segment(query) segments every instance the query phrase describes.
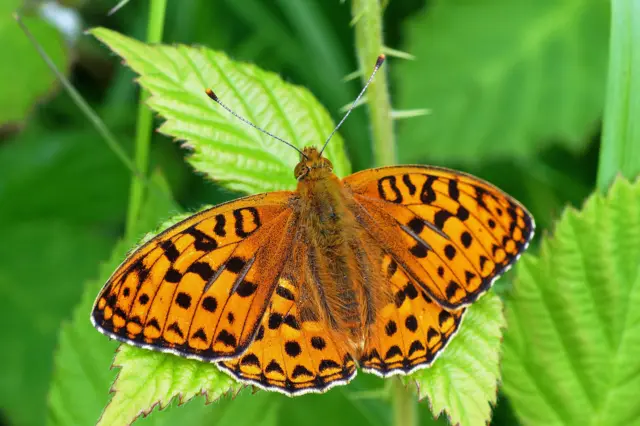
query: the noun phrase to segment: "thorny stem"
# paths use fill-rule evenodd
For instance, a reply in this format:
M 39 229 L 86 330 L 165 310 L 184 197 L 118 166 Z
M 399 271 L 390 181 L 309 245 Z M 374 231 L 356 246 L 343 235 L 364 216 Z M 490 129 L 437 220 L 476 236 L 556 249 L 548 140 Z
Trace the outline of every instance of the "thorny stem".
M 145 89 L 141 89 L 138 110 L 138 117 L 136 130 L 135 149 L 135 167 L 142 174 L 146 176 L 149 164 L 149 155 L 153 118 L 151 110 L 147 107 L 146 102 L 148 95 Z M 144 181 L 134 174 L 131 185 L 125 232 L 127 238 L 134 238 L 135 225 L 140 213 L 143 197 Z M 164 19 L 166 11 L 167 0 L 151 0 L 147 32 L 147 43 L 156 43 L 161 42 L 164 26 Z

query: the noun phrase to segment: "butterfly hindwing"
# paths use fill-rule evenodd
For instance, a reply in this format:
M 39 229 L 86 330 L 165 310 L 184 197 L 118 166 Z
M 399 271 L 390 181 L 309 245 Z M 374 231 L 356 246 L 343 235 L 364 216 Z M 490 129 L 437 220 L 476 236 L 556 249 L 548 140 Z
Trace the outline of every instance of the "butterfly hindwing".
M 366 342 L 360 360 L 361 367 L 364 371 L 384 377 L 396 374 L 408 374 L 417 369 L 427 367 L 432 364 L 458 329 L 466 308 L 453 311 L 447 311 L 439 305 L 406 274 L 403 268 L 394 261 L 391 256 L 385 255 L 382 264 L 394 296 L 393 301 L 378 312 L 375 323 L 371 325 L 366 335 Z
M 294 233 L 289 202 L 292 193 L 281 192 L 249 197 L 215 207 L 193 216 L 161 233 L 134 251 L 114 273 L 98 296 L 92 314 L 92 320 L 100 331 L 123 342 L 189 357 L 210 361 L 232 357 L 242 353 L 251 342 L 277 283 L 277 278 L 290 249 Z
M 469 305 L 488 289 L 494 280 L 506 270 L 526 248 L 534 230 L 533 218 L 520 203 L 494 186 L 473 176 L 446 169 L 416 166 L 398 166 L 363 171 L 345 178 L 344 182 L 354 193 L 356 216 L 376 241 L 383 246 L 417 283 L 442 306 L 451 309 Z
M 255 339 L 243 355 L 236 359 L 219 363 L 220 368 L 238 379 L 263 388 L 291 395 L 313 392 L 323 392 L 334 386 L 348 383 L 356 374 L 356 366 L 354 360 L 317 318 L 301 316 L 298 304 L 299 287 L 295 285 L 292 278 L 281 278 L 270 305 L 263 319 Z

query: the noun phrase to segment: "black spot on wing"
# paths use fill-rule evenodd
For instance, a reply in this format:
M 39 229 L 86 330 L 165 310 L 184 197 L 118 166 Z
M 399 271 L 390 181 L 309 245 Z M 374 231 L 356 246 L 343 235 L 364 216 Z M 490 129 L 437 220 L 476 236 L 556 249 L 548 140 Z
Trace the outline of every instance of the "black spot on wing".
M 285 299 L 290 301 L 294 301 L 295 299 L 294 294 L 288 289 L 282 286 L 278 286 L 276 289 L 276 294 L 277 294 Z
M 266 373 L 275 372 L 279 373 L 284 375 L 284 372 L 282 368 L 279 363 L 278 364 L 275 360 L 271 360 L 269 364 L 267 366 L 265 370 Z
M 216 338 L 216 342 L 220 342 L 226 346 L 235 348 L 237 345 L 237 341 L 235 336 L 224 329 L 222 329 L 218 334 Z
M 193 332 L 192 338 L 195 339 L 200 340 L 206 343 L 208 339 L 207 338 L 206 334 L 203 328 L 199 328 L 194 334 Z
M 182 274 L 178 271 L 172 267 L 170 267 L 167 271 L 165 275 L 165 281 L 171 283 L 175 283 L 173 284 L 180 282 L 181 278 L 182 278 Z
M 425 350 L 425 348 L 423 344 L 418 340 L 414 340 L 416 341 L 413 341 L 409 349 L 408 356 L 410 356 L 417 351 Z
M 214 250 L 218 247 L 217 241 L 198 229 L 193 226 L 188 228 L 185 232 L 193 237 L 194 241 L 193 245 L 196 250 L 206 252 Z
M 215 272 L 207 262 L 202 261 L 198 261 L 190 265 L 186 272 L 194 273 L 200 276 L 202 280 L 207 282 L 214 276 Z
M 235 231 L 237 236 L 241 238 L 246 238 L 254 232 L 261 226 L 259 214 L 256 208 L 252 207 L 246 207 L 240 209 L 234 210 L 233 213 L 235 221 Z M 244 211 L 248 212 L 251 216 L 252 220 L 253 229 L 247 231 L 247 224 L 245 224 L 245 220 L 243 214 Z
M 394 335 L 397 331 L 397 327 L 396 323 L 392 320 L 388 320 L 390 321 L 385 325 L 385 331 L 386 335 L 390 337 Z
M 312 347 L 318 350 L 322 350 L 326 347 L 326 343 L 324 339 L 319 336 L 315 336 L 311 338 L 311 343 Z
M 312 372 L 305 367 L 301 365 L 297 365 L 294 369 L 291 377 L 294 379 L 299 378 L 297 377 L 302 376 L 313 377 L 314 375 Z
M 184 309 L 188 309 L 191 305 L 191 296 L 188 294 L 184 292 L 179 292 L 176 297 L 175 301 L 178 306 Z
M 172 263 L 176 262 L 180 254 L 174 243 L 170 240 L 166 240 L 161 243 L 160 244 L 160 248 L 163 250 L 164 254 L 168 260 Z
M 409 194 L 413 196 L 416 192 L 416 187 L 411 180 L 410 176 L 407 174 L 402 175 L 402 180 L 406 187 L 407 187 Z
M 385 355 L 385 359 L 388 359 L 398 355 L 402 355 L 402 352 L 399 346 L 395 345 L 394 345 L 389 348 Z
M 258 286 L 258 285 L 250 281 L 244 280 L 236 287 L 235 293 L 244 298 L 244 297 L 248 297 L 254 294 Z
M 173 323 L 169 325 L 167 329 L 168 331 L 172 331 L 182 338 L 184 338 L 184 334 L 177 323 L 178 322 L 173 322 Z
M 434 226 L 440 230 L 444 230 L 443 229 L 447 220 L 454 216 L 449 211 L 442 209 L 441 208 L 434 216 Z
M 236 256 L 229 258 L 225 265 L 225 268 L 229 271 L 236 274 L 240 272 L 244 267 L 246 263 L 246 261 L 239 257 L 234 257 Z
M 379 195 L 383 200 L 388 201 L 394 203 L 402 203 L 403 199 L 402 195 L 400 191 L 397 186 L 396 176 L 386 176 L 378 180 L 378 191 Z
M 250 353 L 243 356 L 240 361 L 240 365 L 247 366 L 255 366 L 259 368 L 260 368 L 260 362 L 258 358 L 255 354 L 251 353 Z
M 339 369 L 340 365 L 336 362 L 332 360 L 328 359 L 322 359 L 319 365 L 319 371 L 322 372 L 328 369 L 332 368 Z
M 278 328 L 279 328 L 283 321 L 283 319 L 282 315 L 276 312 L 272 312 L 269 317 L 268 324 L 269 329 L 274 330 Z
M 300 355 L 301 351 L 301 348 L 298 342 L 294 341 L 287 341 L 285 344 L 285 351 L 287 355 L 294 358 Z
M 202 305 L 203 309 L 209 312 L 215 312 L 217 308 L 218 304 L 216 298 L 211 296 L 207 296 L 202 300 Z
M 215 218 L 216 223 L 214 227 L 214 233 L 219 236 L 222 237 L 226 236 L 226 229 L 225 231 L 226 220 L 225 216 L 222 214 L 218 214 Z
M 422 203 L 429 204 L 433 204 L 436 200 L 436 194 L 433 188 L 433 184 L 436 180 L 436 177 L 432 176 L 427 176 L 427 178 L 421 189 L 420 199 Z

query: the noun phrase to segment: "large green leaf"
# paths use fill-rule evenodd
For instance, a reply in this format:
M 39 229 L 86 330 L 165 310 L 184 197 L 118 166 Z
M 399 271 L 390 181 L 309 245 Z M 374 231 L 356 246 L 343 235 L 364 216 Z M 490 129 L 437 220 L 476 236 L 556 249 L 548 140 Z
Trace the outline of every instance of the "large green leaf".
M 579 212 L 571 208 L 564 212 L 552 237 L 544 238 L 538 258 L 526 254 L 517 268 L 517 280 L 513 297 L 508 301 L 506 316 L 509 329 L 505 335 L 503 369 L 504 390 L 517 414 L 523 424 L 568 425 L 640 425 L 640 309 L 640 220 L 640 181 L 633 184 L 621 179 L 615 183 L 607 196 L 593 195 Z
M 441 413 L 446 414 L 452 424 L 464 426 L 485 424 L 491 419 L 491 405 L 496 405 L 497 385 L 500 378 L 500 370 L 499 366 L 502 329 L 505 324 L 500 298 L 492 291 L 468 308 L 459 331 L 431 368 L 419 370 L 409 377 L 417 383 L 419 398 L 428 398 L 433 414 L 438 417 Z
M 474 163 L 497 157 L 525 159 L 551 143 L 560 142 L 567 148 L 575 151 L 583 149 L 597 126 L 603 109 L 608 44 L 609 2 L 597 0 L 479 0 L 435 2 L 407 22 L 406 39 L 403 49 L 416 56 L 416 60 L 399 63 L 394 74 L 398 88 L 398 108 L 431 108 L 431 115 L 400 122 L 400 154 L 403 161 L 435 160 Z
M 47 67 L 18 25 L 12 15 L 22 4 L 23 0 L 2 0 L 0 4 L 0 37 L 2 49 L 3 64 L 0 68 L 0 125 L 10 122 L 22 121 L 35 103 L 38 98 L 49 92 L 57 79 Z M 68 50 L 62 35 L 52 26 L 39 18 L 27 17 L 23 20 L 35 37 L 59 69 L 64 70 L 68 59 Z
M 221 182 L 229 188 L 251 193 L 294 188 L 293 169 L 300 157 L 292 148 L 263 134 L 235 118 L 206 96 L 204 88 L 212 88 L 222 101 L 240 115 L 300 148 L 309 145 L 321 145 L 334 127 L 331 117 L 308 90 L 284 82 L 275 74 L 264 71 L 252 65 L 232 61 L 224 54 L 207 49 L 182 46 L 148 45 L 106 29 L 92 29 L 93 34 L 123 58 L 130 67 L 140 75 L 140 82 L 151 94 L 148 104 L 166 120 L 160 128 L 161 132 L 183 141 L 194 153 L 187 159 L 196 169 Z M 335 135 L 325 154 L 333 161 L 336 173 L 343 176 L 349 173 L 349 165 L 344 152 L 341 138 Z
M 209 402 L 216 400 L 225 394 L 231 394 L 240 390 L 242 385 L 220 370 L 213 364 L 201 362 L 180 357 L 123 345 L 119 349 L 113 365 L 121 368 L 112 390 L 114 396 L 105 410 L 100 420 L 99 425 L 128 424 L 141 414 L 147 414 L 155 407 L 164 408 L 176 397 L 180 403 L 187 401 L 200 394 L 204 394 Z

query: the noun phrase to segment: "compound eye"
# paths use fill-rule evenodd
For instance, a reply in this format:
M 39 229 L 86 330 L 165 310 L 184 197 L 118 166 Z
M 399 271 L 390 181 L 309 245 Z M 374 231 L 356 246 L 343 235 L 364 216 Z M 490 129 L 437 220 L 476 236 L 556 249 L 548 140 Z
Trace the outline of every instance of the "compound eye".
M 294 171 L 294 175 L 297 180 L 299 180 L 305 176 L 306 176 L 309 171 L 309 169 L 305 164 L 301 163 L 295 167 Z

